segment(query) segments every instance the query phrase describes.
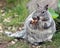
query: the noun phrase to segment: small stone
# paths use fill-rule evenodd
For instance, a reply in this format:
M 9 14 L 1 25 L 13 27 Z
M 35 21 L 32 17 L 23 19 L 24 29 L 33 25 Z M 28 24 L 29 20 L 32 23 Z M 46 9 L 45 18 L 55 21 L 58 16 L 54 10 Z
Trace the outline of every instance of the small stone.
M 13 26 L 12 30 L 16 30 L 15 26 L 14 28 Z
M 21 31 L 23 29 L 20 27 L 16 30 Z
M 17 43 L 15 41 L 11 41 L 12 45 L 13 44 Z
M 0 29 L 0 33 L 2 33 L 4 31 Z
M 16 42 L 19 40 L 15 39 L 13 40 Z
M 11 30 L 12 32 L 16 32 L 17 30 L 17 28 L 13 26 Z
M 22 30 L 20 26 L 19 29 L 20 30 Z
M 2 26 L 0 26 L 0 29 L 2 29 Z
M 2 34 L 3 30 L 2 25 L 0 25 L 0 31 Z
M 19 15 L 15 14 L 15 18 L 16 17 Z
M 5 16 L 5 13 L 3 13 L 2 16 Z
M 11 10 L 8 11 L 11 12 Z
M 14 45 L 16 42 L 14 41 L 12 41 L 8 43 L 8 46 Z
M 8 30 L 11 30 L 12 27 L 8 27 Z
M 41 46 L 37 46 L 36 48 L 41 48 Z
M 4 13 L 5 11 L 6 10 L 1 10 L 1 13 Z
M 5 18 L 3 22 L 11 22 L 11 19 L 9 18 Z
M 33 45 L 32 45 L 33 48 L 37 47 Z

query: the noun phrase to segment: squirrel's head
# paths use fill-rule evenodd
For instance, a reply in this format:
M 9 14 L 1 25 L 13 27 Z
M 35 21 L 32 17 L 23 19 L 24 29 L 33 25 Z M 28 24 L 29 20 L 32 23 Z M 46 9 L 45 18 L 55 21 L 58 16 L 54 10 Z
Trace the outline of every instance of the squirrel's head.
M 34 19 L 35 19 L 43 21 L 47 21 L 49 18 L 48 19 L 49 16 L 47 10 L 48 12 L 48 5 L 45 6 L 41 9 L 39 5 L 37 3 L 37 7 L 38 7 L 36 11 L 32 17 L 34 21 Z

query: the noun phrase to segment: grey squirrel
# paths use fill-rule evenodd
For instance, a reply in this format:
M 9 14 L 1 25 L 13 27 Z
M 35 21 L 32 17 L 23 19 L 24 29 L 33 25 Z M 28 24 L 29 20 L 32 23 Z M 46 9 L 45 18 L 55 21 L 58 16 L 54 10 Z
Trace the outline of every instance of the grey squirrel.
M 26 18 L 24 26 L 24 30 L 14 33 L 9 33 L 11 34 L 6 33 L 9 37 L 13 37 L 26 39 L 26 40 L 32 44 L 37 45 L 38 45 L 38 43 L 46 41 L 51 41 L 52 38 L 54 33 L 56 32 L 56 26 L 54 21 L 49 11 L 48 10 L 48 5 L 47 5 L 41 10 L 39 7 L 39 5 L 36 6 L 38 6 L 37 10 L 34 11 Z

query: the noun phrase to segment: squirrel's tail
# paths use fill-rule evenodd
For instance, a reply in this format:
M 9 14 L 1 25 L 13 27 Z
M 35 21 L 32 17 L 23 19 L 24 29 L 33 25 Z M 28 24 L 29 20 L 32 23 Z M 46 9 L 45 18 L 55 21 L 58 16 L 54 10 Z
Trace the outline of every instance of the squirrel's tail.
M 21 30 L 23 31 L 18 31 L 14 33 L 10 32 L 7 32 L 7 30 L 4 34 L 8 36 L 9 37 L 21 38 L 25 38 L 26 32 L 25 30 Z

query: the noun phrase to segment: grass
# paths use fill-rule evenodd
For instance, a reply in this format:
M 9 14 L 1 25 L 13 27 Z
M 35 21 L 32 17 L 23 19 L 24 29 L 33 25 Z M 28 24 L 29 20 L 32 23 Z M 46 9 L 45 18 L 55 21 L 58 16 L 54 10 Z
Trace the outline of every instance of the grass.
M 7 47 L 8 48 L 28 48 L 28 45 L 26 43 L 18 42 L 17 43 L 11 46 Z
M 40 46 L 43 48 L 60 48 L 60 32 L 56 32 L 58 33 L 54 34 L 52 41 L 53 42 L 46 42 Z M 17 42 L 13 45 L 8 46 L 7 48 L 29 48 L 29 45 L 25 42 L 17 41 L 19 42 Z M 9 42 L 10 41 L 14 39 L 15 38 L 10 38 L 4 35 L 0 34 L 0 38 L 2 35 L 2 39 Z M 7 41 L 7 39 L 8 39 L 8 40 Z
M 24 22 L 27 16 L 28 16 L 28 10 L 27 11 L 26 4 L 27 4 L 28 0 L 17 0 L 17 1 L 16 0 L 7 0 L 7 6 L 5 7 L 5 12 L 3 14 L 6 14 L 4 16 L 2 16 L 2 13 L 0 12 L 0 23 L 2 23 L 3 25 L 8 27 L 8 26 L 20 26 L 21 22 Z M 18 42 L 15 45 L 13 45 L 6 48 L 17 48 L 18 47 L 18 48 L 20 47 L 20 48 L 29 48 L 27 47 L 26 43 Z M 5 42 L 6 40 L 8 42 L 14 39 L 14 38 L 7 37 L 6 35 L 0 33 L 0 42 Z M 11 18 L 11 22 L 3 22 L 5 18 L 5 19 L 10 17 Z M 12 4 L 12 6 L 10 6 Z M 13 6 L 13 7 L 12 6 Z M 16 16 L 15 15 L 16 15 Z
M 16 2 L 14 2 L 14 5 L 13 5 L 14 7 L 12 7 L 11 8 L 9 7 L 10 2 L 13 2 L 14 0 L 13 1 L 10 1 L 8 2 L 8 0 L 7 1 L 8 2 L 8 5 L 5 7 L 5 15 L 3 17 L 1 16 L 3 18 L 3 20 L 1 19 L 0 20 L 2 20 L 2 21 L 0 21 L 1 23 L 3 23 L 4 25 L 7 25 L 10 26 L 10 25 L 17 25 L 17 24 L 20 24 L 20 22 L 24 22 L 25 19 L 26 19 L 27 16 L 28 16 L 28 10 L 27 11 L 26 4 L 28 2 L 28 0 L 17 0 Z M 2 22 L 5 18 L 8 18 L 11 17 L 12 18 L 11 22 L 8 23 L 8 22 Z M 15 14 L 17 15 L 17 17 L 15 17 Z M 0 14 L 2 15 L 1 13 Z M 11 11 L 9 12 L 9 11 Z M 15 6 L 14 5 L 15 5 Z
M 15 26 L 19 26 L 22 21 L 23 23 L 28 15 L 28 11 L 26 7 L 26 2 L 27 4 L 28 0 L 16 0 L 18 1 L 14 0 L 7 0 L 7 4 L 8 4 L 5 8 L 5 15 L 3 17 L 1 11 L 0 13 L 0 23 L 4 24 L 6 26 L 12 26 L 10 25 Z M 60 32 L 58 32 L 53 36 L 53 40 L 52 38 L 53 42 L 45 42 L 43 45 L 42 43 L 42 48 L 60 48 Z M 28 44 L 26 43 L 24 43 L 20 41 L 19 40 L 16 44 L 6 47 L 9 48 L 28 48 Z M 5 35 L 4 35 L 0 33 L 0 42 L 7 41 L 8 42 L 14 39 L 15 38 L 10 38 Z M 10 21 L 12 22 L 4 22 L 2 21 L 6 18 L 9 18 L 10 16 L 12 20 Z M 8 6 L 11 4 L 14 4 L 12 5 L 13 7 Z M 14 3 L 15 4 L 12 3 L 13 1 Z M 17 16 L 15 16 L 16 13 Z
M 60 48 L 60 32 L 59 32 L 54 35 L 52 41 L 54 42 L 49 42 L 51 43 L 47 42 L 46 45 L 49 45 L 54 48 Z

